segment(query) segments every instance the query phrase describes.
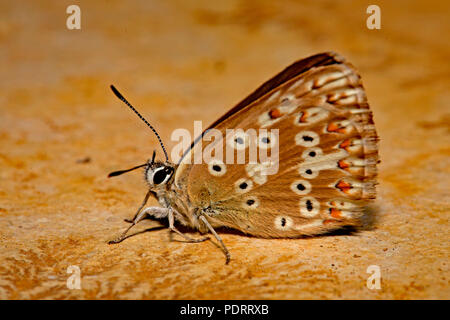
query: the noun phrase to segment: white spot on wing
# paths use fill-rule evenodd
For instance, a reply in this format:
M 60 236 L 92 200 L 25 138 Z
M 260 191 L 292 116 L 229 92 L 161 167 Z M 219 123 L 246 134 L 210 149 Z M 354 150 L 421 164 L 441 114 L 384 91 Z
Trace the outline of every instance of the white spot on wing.
M 238 150 L 242 150 L 248 147 L 249 143 L 249 138 L 247 134 L 245 132 L 241 131 L 237 131 L 227 139 L 227 143 L 233 148 Z
M 311 183 L 305 180 L 297 180 L 293 182 L 290 187 L 292 191 L 299 195 L 304 195 L 308 194 L 311 190 Z
M 267 180 L 267 173 L 270 169 L 272 165 L 273 164 L 269 161 L 261 164 L 259 163 L 255 164 L 251 164 L 251 163 L 246 166 L 246 169 L 248 176 L 252 178 L 255 183 L 260 184 L 264 184 Z
M 311 148 L 307 149 L 302 153 L 301 158 L 302 158 L 306 161 L 312 161 L 316 159 L 321 157 L 323 153 L 322 149 L 317 147 L 313 147 L 315 148 Z
M 226 172 L 226 165 L 221 160 L 217 159 L 212 159 L 208 164 L 208 170 L 212 176 L 223 176 Z
M 320 141 L 319 135 L 316 133 L 312 131 L 303 131 L 299 133 L 295 136 L 295 140 L 296 144 L 305 147 L 312 147 L 317 145 Z
M 335 152 L 327 154 L 321 154 L 320 156 L 307 158 L 304 162 L 300 163 L 299 168 L 299 172 L 301 176 L 307 179 L 311 179 L 317 177 L 317 176 L 321 170 L 329 170 L 338 169 L 337 161 L 346 157 L 348 154 L 345 150 L 341 149 Z M 304 151 L 301 157 L 309 155 L 307 151 L 316 149 L 317 148 L 312 148 Z
M 293 222 L 292 218 L 291 218 L 287 216 L 277 216 L 274 221 L 275 228 L 281 230 L 288 230 L 292 228 Z
M 265 131 L 260 133 L 258 140 L 258 144 L 259 148 L 264 149 L 269 149 L 273 147 L 277 143 L 276 138 L 276 136 L 275 136 L 269 132 Z
M 307 125 L 324 120 L 325 119 L 329 116 L 329 111 L 319 107 L 313 107 L 304 110 L 301 112 L 295 117 L 294 124 L 300 126 Z M 305 117 L 305 121 L 301 123 L 301 119 L 304 115 Z
M 245 193 L 251 190 L 253 186 L 253 184 L 252 180 L 243 178 L 240 179 L 235 182 L 235 189 L 237 193 Z
M 311 167 L 305 166 L 307 167 L 301 167 L 299 168 L 299 172 L 301 176 L 307 179 L 312 179 L 317 177 L 319 173 L 319 170 L 314 169 Z
M 308 217 L 308 218 L 316 216 L 319 212 L 320 206 L 320 204 L 315 198 L 311 197 L 305 197 L 300 200 L 300 212 L 304 217 Z
M 257 197 L 253 196 L 249 197 L 248 196 L 245 200 L 244 198 L 243 207 L 246 209 L 254 209 L 258 208 L 259 204 L 259 201 Z

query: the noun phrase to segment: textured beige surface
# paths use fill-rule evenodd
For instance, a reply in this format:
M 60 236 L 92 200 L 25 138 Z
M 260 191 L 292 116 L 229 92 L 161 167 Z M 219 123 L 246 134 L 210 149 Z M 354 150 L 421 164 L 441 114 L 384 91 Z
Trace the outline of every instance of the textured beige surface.
M 82 31 L 70 31 L 65 28 L 66 7 L 74 1 L 1 1 L 0 10 L 0 299 L 108 299 L 112 298 L 187 299 L 409 299 L 450 298 L 449 249 L 450 122 L 449 93 L 449 1 L 377 1 L 382 11 L 382 29 L 370 31 L 365 26 L 367 1 L 293 1 L 289 2 L 257 1 L 204 2 L 192 5 L 184 1 L 139 2 L 107 1 L 81 1 Z M 329 50 L 337 51 L 354 63 L 361 72 L 381 140 L 379 197 L 375 205 L 377 220 L 373 227 L 355 234 L 293 240 L 262 240 L 234 234 L 222 234 L 233 256 L 230 265 L 224 266 L 224 256 L 213 243 L 188 244 L 169 241 L 167 229 L 138 234 L 115 246 L 109 246 L 104 242 L 125 228 L 122 218 L 131 217 L 146 191 L 141 174 L 135 173 L 114 179 L 105 178 L 108 172 L 138 164 L 150 156 L 157 143 L 154 137 L 111 93 L 108 87 L 113 82 L 151 119 L 170 148 L 170 133 L 177 128 L 193 129 L 194 119 L 209 124 L 261 83 L 293 61 L 311 54 Z M 381 266 L 382 290 L 369 290 L 366 286 L 368 265 Z M 80 266 L 82 290 L 70 290 L 66 288 L 67 268 L 71 265 Z M 135 231 L 159 226 L 156 222 L 147 221 Z

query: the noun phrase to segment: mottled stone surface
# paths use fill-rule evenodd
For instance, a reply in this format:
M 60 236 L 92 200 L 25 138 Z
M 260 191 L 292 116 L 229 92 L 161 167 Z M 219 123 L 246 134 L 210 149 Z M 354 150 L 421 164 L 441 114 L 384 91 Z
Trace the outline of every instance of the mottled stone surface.
M 0 1 L 0 212 L 0 299 L 142 299 L 412 299 L 449 298 L 449 239 L 450 121 L 449 92 L 450 64 L 448 1 L 377 1 L 382 11 L 382 30 L 368 30 L 365 26 L 367 1 L 257 1 L 206 1 L 193 5 L 183 1 L 81 1 L 82 30 L 70 31 L 65 28 L 66 7 L 74 1 Z M 147 190 L 140 173 L 133 173 L 114 179 L 105 178 L 108 172 L 138 164 L 150 156 L 157 144 L 150 131 L 113 96 L 108 86 L 115 83 L 157 127 L 169 148 L 175 144 L 170 139 L 171 132 L 178 127 L 193 130 L 194 119 L 209 124 L 261 83 L 292 62 L 308 55 L 327 50 L 338 51 L 358 67 L 363 78 L 380 137 L 379 196 L 373 210 L 377 218 L 373 226 L 357 233 L 298 240 L 262 240 L 235 234 L 222 234 L 232 254 L 232 262 L 225 267 L 223 255 L 212 242 L 193 244 L 170 242 L 166 228 L 142 233 L 112 247 L 105 242 L 126 227 L 122 219 L 132 216 Z M 66 288 L 67 267 L 77 265 L 81 270 L 81 291 Z M 366 268 L 377 264 L 381 271 L 381 290 L 368 290 Z M 159 227 L 158 222 L 146 221 L 136 231 Z

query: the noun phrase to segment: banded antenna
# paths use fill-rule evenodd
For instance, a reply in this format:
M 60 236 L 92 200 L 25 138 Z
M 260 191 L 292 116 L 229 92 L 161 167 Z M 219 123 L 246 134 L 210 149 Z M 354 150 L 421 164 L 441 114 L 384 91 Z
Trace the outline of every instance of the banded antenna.
M 135 109 L 121 94 L 113 85 L 110 85 L 111 89 L 115 95 L 127 105 L 131 110 L 135 112 L 138 117 L 151 129 L 158 139 L 164 153 L 167 162 L 168 161 L 169 161 L 168 155 L 163 143 L 159 135 L 153 126 Z

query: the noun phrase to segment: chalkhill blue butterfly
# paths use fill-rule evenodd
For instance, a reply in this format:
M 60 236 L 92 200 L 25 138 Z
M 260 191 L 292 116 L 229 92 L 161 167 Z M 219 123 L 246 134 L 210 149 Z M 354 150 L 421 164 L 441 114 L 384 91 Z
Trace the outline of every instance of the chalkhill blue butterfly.
M 156 134 L 164 153 L 165 161 L 156 161 L 154 152 L 152 158 L 146 163 L 127 170 L 113 172 L 108 176 L 114 176 L 143 167 L 149 190 L 129 226 L 113 243 L 122 241 L 130 229 L 145 217 L 168 219 L 169 229 L 190 242 L 202 242 L 209 237 L 193 239 L 176 229 L 175 222 L 197 230 L 203 234 L 210 232 L 217 239 L 226 256 L 226 264 L 230 259 L 229 251 L 215 229 L 221 227 L 231 228 L 253 236 L 265 238 L 294 238 L 324 234 L 344 227 L 360 225 L 364 210 L 370 201 L 375 199 L 378 156 L 377 135 L 372 116 L 359 75 L 353 66 L 336 53 L 321 53 L 296 62 L 266 82 L 210 126 L 201 136 L 196 138 L 177 163 L 170 162 L 166 149 L 157 132 L 115 88 L 111 87 L 116 96 L 127 104 Z M 208 161 L 195 161 L 194 157 L 198 152 L 211 154 Z M 150 196 L 155 197 L 161 206 L 144 207 Z M 235 162 L 230 150 L 241 153 L 246 161 Z M 269 161 L 262 161 L 261 150 L 271 156 Z M 214 131 L 214 140 L 207 135 Z M 256 153 L 252 161 L 247 161 Z

